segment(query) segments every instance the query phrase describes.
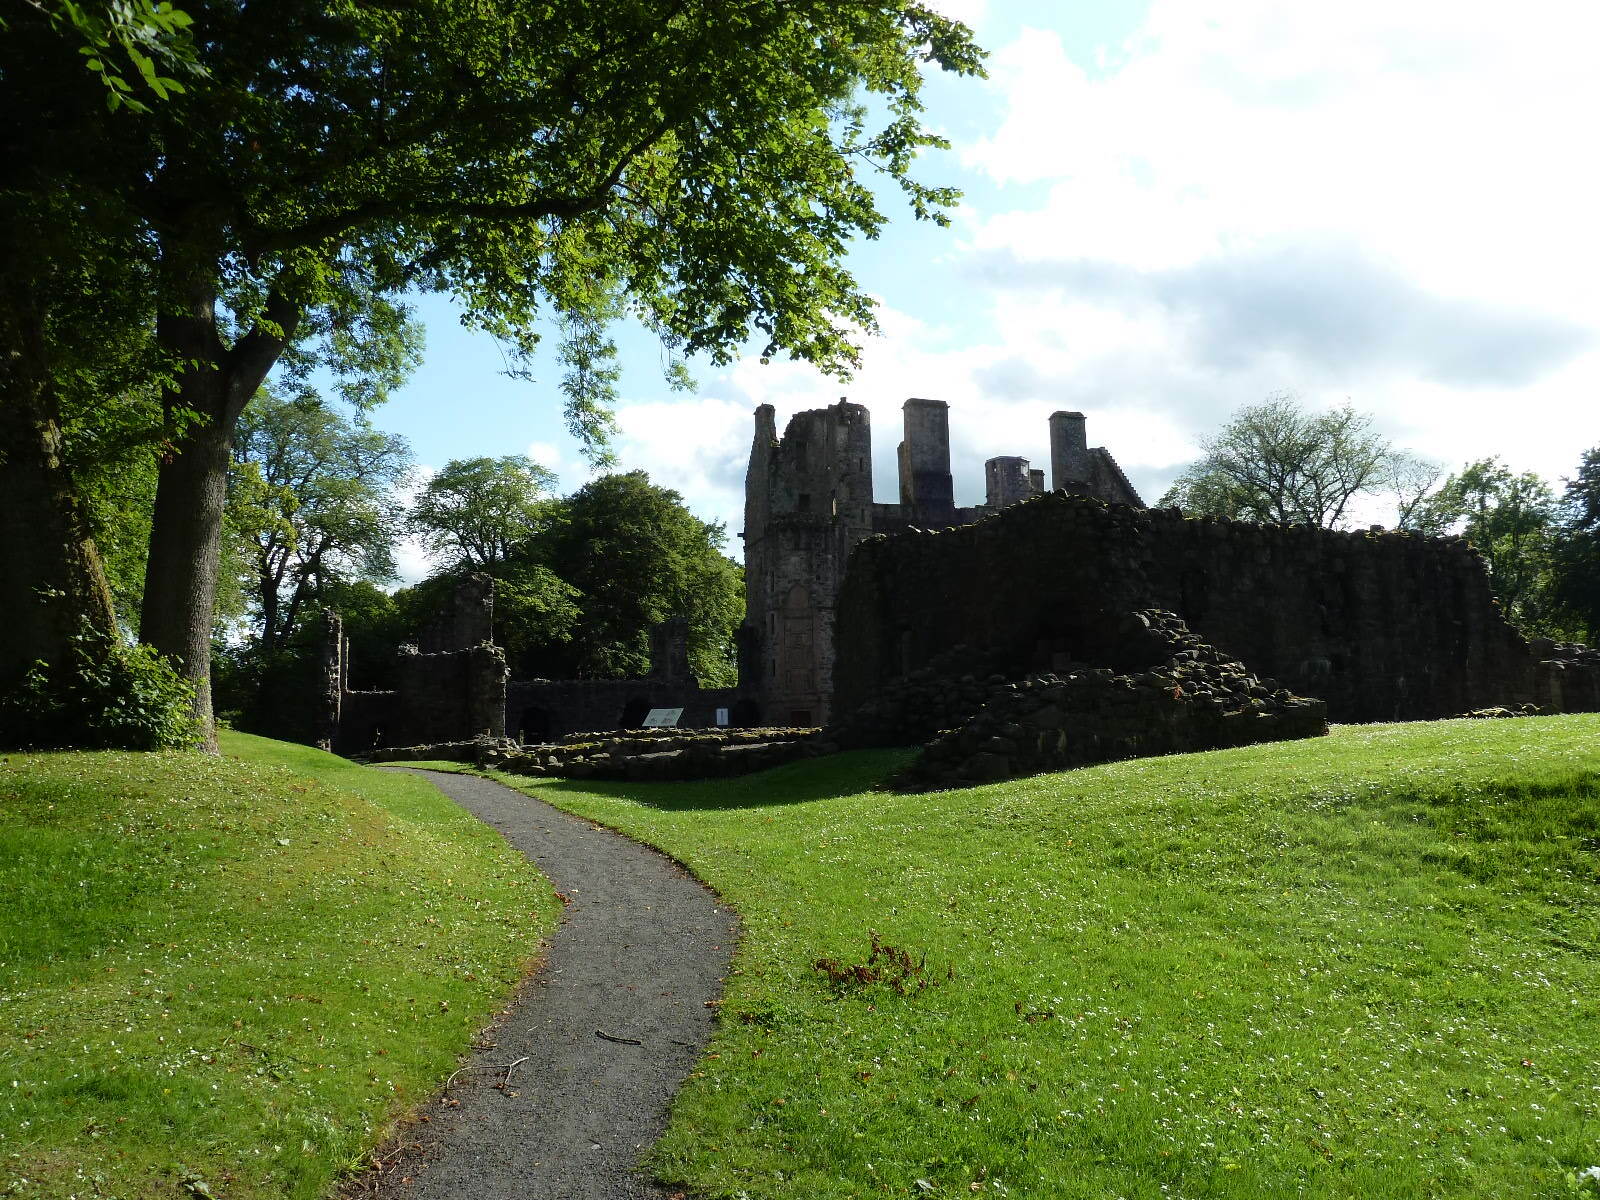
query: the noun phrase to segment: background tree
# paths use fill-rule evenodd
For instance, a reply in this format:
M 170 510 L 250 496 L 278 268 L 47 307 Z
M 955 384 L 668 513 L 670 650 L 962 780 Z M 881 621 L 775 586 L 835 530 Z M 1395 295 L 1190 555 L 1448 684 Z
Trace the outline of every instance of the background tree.
M 625 312 L 659 332 L 673 352 L 727 360 L 755 333 L 767 346 L 841 371 L 853 362 L 855 331 L 874 328 L 870 302 L 840 262 L 851 237 L 876 234 L 884 218 L 858 171 L 879 171 L 902 186 L 916 215 L 938 217 L 954 195 L 908 177 L 914 154 L 941 141 L 920 127 L 918 94 L 925 65 L 972 74 L 980 62 L 967 30 L 911 0 L 648 0 L 635 4 L 438 0 L 396 7 L 286 0 L 268 6 L 204 0 L 193 4 L 197 75 L 130 129 L 106 130 L 60 118 L 103 103 L 104 86 L 80 68 L 75 46 L 55 33 L 47 11 L 24 8 L 0 47 L 7 113 L 38 125 L 24 185 L 31 198 L 59 194 L 79 213 L 86 192 L 112 197 L 115 237 L 156 274 L 147 315 L 173 377 L 164 391 L 169 449 L 160 462 L 140 634 L 182 665 L 208 708 L 207 660 L 231 442 L 239 415 L 311 313 L 333 314 L 328 324 L 412 286 L 456 293 L 472 323 L 503 338 L 520 360 L 535 349 L 539 314 L 554 315 L 567 332 L 567 417 L 582 436 L 604 434 L 611 350 L 602 327 Z M 23 242 L 46 228 L 34 205 L 17 231 Z
M 1566 481 L 1561 499 L 1558 523 L 1559 535 L 1554 555 L 1555 597 L 1565 613 L 1575 635 L 1593 645 L 1600 641 L 1600 446 L 1584 452 L 1576 475 Z
M 539 501 L 539 521 L 506 538 L 511 550 L 487 567 L 461 556 L 454 565 L 394 597 L 407 638 L 414 638 L 465 572 L 483 568 L 496 579 L 495 634 L 518 676 L 558 678 L 616 678 L 641 676 L 650 670 L 650 631 L 659 622 L 680 617 L 688 622 L 690 666 L 705 686 L 727 686 L 736 681 L 734 634 L 743 616 L 743 571 L 722 552 L 726 534 L 720 524 L 700 521 L 686 508 L 678 492 L 652 484 L 644 471 L 598 477 L 567 498 Z
M 1389 457 L 1385 469 L 1386 492 L 1396 505 L 1396 529 L 1415 531 L 1426 510 L 1426 502 L 1445 475 L 1445 468 L 1440 464 L 1403 451 L 1394 451 Z
M 1159 503 L 1178 506 L 1196 515 L 1279 524 L 1301 523 L 1336 529 L 1346 520 L 1350 504 L 1357 496 L 1383 491 L 1400 453 L 1371 429 L 1373 418 L 1346 405 L 1326 412 L 1309 412 L 1292 393 L 1279 393 L 1260 404 L 1241 408 L 1217 436 L 1202 441 L 1202 457 L 1181 474 Z
M 394 491 L 411 466 L 411 450 L 403 438 L 376 429 L 360 415 L 346 417 L 312 396 L 286 401 L 266 393 L 257 398 L 241 422 L 237 439 L 230 504 L 250 533 L 247 589 L 254 612 L 253 635 L 264 651 L 273 652 L 309 612 L 322 606 L 329 583 L 365 580 L 381 583 L 394 579 L 394 547 L 403 529 L 403 512 Z
M 524 456 L 511 455 L 498 458 L 478 457 L 450 461 L 420 489 L 409 512 L 409 526 L 433 555 L 445 558 L 451 568 L 489 569 L 506 560 L 515 546 L 538 533 L 550 520 L 550 500 L 557 476 Z
M 1557 502 L 1549 485 L 1534 472 L 1514 473 L 1495 457 L 1470 463 L 1448 478 L 1417 510 L 1415 527 L 1419 532 L 1436 535 L 1451 532 L 1463 533 L 1485 558 L 1493 591 L 1508 619 L 1525 633 L 1561 636 L 1559 606 L 1553 593 L 1552 561 L 1557 537 Z
M 246 731 L 304 741 L 315 737 L 315 724 L 305 699 L 316 692 L 322 652 L 321 608 L 334 606 L 344 615 L 346 635 L 364 650 L 363 665 L 386 670 L 398 632 L 395 604 L 373 584 L 394 578 L 394 546 L 403 528 L 403 513 L 394 489 L 407 473 L 411 455 L 403 439 L 373 428 L 359 413 L 347 416 L 310 393 L 289 401 L 264 393 L 241 420 L 226 514 L 222 578 L 217 603 L 219 622 L 235 607 L 246 636 L 222 636 L 214 652 L 218 709 Z M 384 655 L 371 656 L 369 642 L 389 634 Z
M 561 517 L 538 546 L 545 564 L 580 593 L 579 612 L 559 673 L 582 677 L 636 677 L 649 672 L 649 633 L 654 624 L 677 617 L 688 621 L 690 666 L 706 686 L 726 686 L 735 674 L 734 633 L 743 617 L 742 571 L 722 553 L 726 535 L 721 523 L 704 523 L 687 510 L 678 492 L 652 484 L 645 472 L 607 475 L 589 482 L 563 503 Z

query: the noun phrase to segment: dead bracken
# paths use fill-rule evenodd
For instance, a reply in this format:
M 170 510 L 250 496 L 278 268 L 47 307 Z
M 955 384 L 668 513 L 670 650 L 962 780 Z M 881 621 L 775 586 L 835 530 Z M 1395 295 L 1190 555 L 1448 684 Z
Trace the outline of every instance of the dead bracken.
M 814 970 L 827 975 L 831 983 L 842 992 L 848 989 L 882 986 L 899 996 L 913 995 L 953 979 L 955 975 L 953 965 L 947 965 L 943 974 L 928 972 L 925 953 L 914 957 L 911 951 L 882 941 L 874 930 L 869 935 L 869 954 L 863 963 L 846 964 L 834 958 L 822 957 L 812 964 Z

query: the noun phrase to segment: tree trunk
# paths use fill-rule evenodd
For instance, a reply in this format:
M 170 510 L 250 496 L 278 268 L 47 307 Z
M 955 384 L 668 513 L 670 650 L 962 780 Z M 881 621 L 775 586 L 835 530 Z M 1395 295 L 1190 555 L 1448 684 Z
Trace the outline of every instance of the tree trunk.
M 206 750 L 217 751 L 210 681 L 210 654 L 229 463 L 237 419 L 295 333 L 301 309 L 275 287 L 269 295 L 260 323 L 231 347 L 223 346 L 216 314 L 218 268 L 215 258 L 191 248 L 180 248 L 164 260 L 162 285 L 168 306 L 157 320 L 157 340 L 163 350 L 189 365 L 163 399 L 169 414 L 194 413 L 202 417 L 172 439 L 172 448 L 159 470 L 139 637 L 167 657 L 196 686 L 196 710 Z
M 211 414 L 205 423 L 191 428 L 159 470 L 139 637 L 169 658 L 196 687 L 196 708 L 207 750 L 216 751 L 209 671 L 227 478 L 233 428 L 225 413 L 210 407 Z M 191 402 L 199 386 L 183 389 Z M 215 386 L 221 382 L 213 375 L 207 382 Z
M 0 620 L 5 626 L 0 640 L 0 693 L 12 689 L 38 660 L 54 664 L 67 660 L 85 619 L 102 634 L 115 635 L 113 600 L 81 507 L 61 460 L 61 437 L 51 404 L 42 333 L 31 320 L 6 320 L 7 346 L 0 367 L 0 564 Z
M 114 634 L 115 620 L 111 594 L 77 499 L 69 485 L 60 458 L 60 435 L 53 421 L 21 397 L 0 397 L 0 557 L 0 617 L 6 628 L 0 640 L 0 692 L 14 687 L 37 660 L 55 664 L 66 660 L 85 620 L 102 634 Z

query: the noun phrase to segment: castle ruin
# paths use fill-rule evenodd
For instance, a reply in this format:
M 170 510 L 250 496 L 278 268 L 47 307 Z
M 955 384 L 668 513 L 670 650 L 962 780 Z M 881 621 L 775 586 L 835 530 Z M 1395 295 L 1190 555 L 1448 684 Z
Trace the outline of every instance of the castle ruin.
M 865 406 L 842 400 L 830 407 L 797 413 L 778 438 L 772 405 L 759 406 L 746 481 L 745 530 L 746 619 L 740 634 L 740 686 L 770 724 L 813 725 L 828 721 L 833 688 L 835 604 L 853 547 L 873 535 L 968 525 L 1046 490 L 1045 473 L 1020 456 L 993 457 L 985 463 L 985 503 L 971 507 L 956 506 L 951 472 L 948 405 L 936 399 L 910 398 L 903 405 L 903 438 L 898 447 L 899 499 L 893 504 L 873 500 L 870 415 Z M 1088 446 L 1084 414 L 1059 410 L 1049 418 L 1050 489 L 1142 509 L 1143 502 L 1107 449 Z

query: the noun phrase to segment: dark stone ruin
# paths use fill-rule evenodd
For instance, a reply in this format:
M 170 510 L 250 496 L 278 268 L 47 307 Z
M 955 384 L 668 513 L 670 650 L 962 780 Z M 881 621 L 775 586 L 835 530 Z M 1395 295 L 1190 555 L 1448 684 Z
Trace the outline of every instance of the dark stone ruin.
M 537 744 L 512 756 L 521 770 L 618 778 L 667 778 L 725 774 L 839 746 L 925 745 L 902 786 L 944 786 L 1125 758 L 1318 735 L 1326 724 L 1600 710 L 1600 650 L 1519 636 L 1493 601 L 1483 560 L 1463 539 L 1184 518 L 1178 510 L 1146 510 L 1109 451 L 1088 445 L 1083 414 L 1058 411 L 1048 421 L 1051 487 L 1023 456 L 996 457 L 985 464 L 985 504 L 958 508 L 950 473 L 947 406 L 937 400 L 906 401 L 897 504 L 873 500 L 868 410 L 847 402 L 795 415 L 780 439 L 770 405 L 758 409 L 745 495 L 747 620 L 740 630 L 740 687 L 702 690 L 689 670 L 685 626 L 669 621 L 653 633 L 651 674 L 643 680 L 508 680 L 503 653 L 492 644 L 493 581 L 469 579 L 413 646 L 400 648 L 396 691 L 351 691 L 347 650 L 331 615 L 326 671 L 326 744 L 346 755 L 399 746 L 413 757 L 508 755 L 515 742 Z M 679 729 L 624 734 L 655 708 L 683 708 Z M 734 736 L 769 719 L 792 728 Z M 831 726 L 809 739 L 794 730 L 826 719 Z
M 902 788 L 923 789 L 977 783 L 1119 759 L 1214 749 L 1321 735 L 1327 732 L 1326 705 L 1320 700 L 1296 697 L 1273 681 L 1257 679 L 1243 665 L 1203 642 L 1177 616 L 1156 609 L 1127 614 L 1105 633 L 1100 652 L 1107 665 L 1063 664 L 1063 673 L 1044 673 L 1013 681 L 996 674 L 975 688 L 973 675 L 954 680 L 925 669 L 868 704 L 832 735 L 841 745 L 898 745 L 926 740 L 922 755 L 895 780 Z
M 491 577 L 467 576 L 422 634 L 420 646 L 400 646 L 396 652 L 397 688 L 383 691 L 351 690 L 349 651 L 337 613 L 326 613 L 327 636 L 324 660 L 324 747 L 344 755 L 368 756 L 390 747 L 435 747 L 507 738 L 536 743 L 556 742 L 575 733 L 639 727 L 652 708 L 682 708 L 679 727 L 715 727 L 718 709 L 728 709 L 729 726 L 754 725 L 752 704 L 739 689 L 702 689 L 688 667 L 686 624 L 669 620 L 652 633 L 652 675 L 633 680 L 510 680 L 503 650 L 492 642 L 494 587 Z
M 1530 705 L 1543 712 L 1600 710 L 1600 654 L 1582 647 L 1525 640 L 1506 622 L 1490 592 L 1482 558 L 1461 538 L 1434 539 L 1380 531 L 1346 532 L 1186 518 L 1176 510 L 1143 510 L 1055 492 L 1018 504 L 970 526 L 866 539 L 853 554 L 836 606 L 834 695 L 840 744 L 900 744 L 942 728 L 907 778 L 925 784 L 1025 773 L 1120 757 L 1314 735 L 1331 719 L 1351 722 L 1440 718 L 1482 708 Z
M 745 774 L 836 750 L 836 746 L 817 738 L 815 729 L 683 729 L 671 728 L 571 734 L 549 743 L 526 745 L 510 739 L 478 738 L 470 741 L 375 750 L 370 759 L 385 762 L 436 760 L 467 762 L 516 774 L 587 779 L 649 781 L 718 778 Z

